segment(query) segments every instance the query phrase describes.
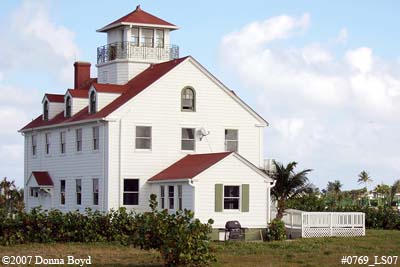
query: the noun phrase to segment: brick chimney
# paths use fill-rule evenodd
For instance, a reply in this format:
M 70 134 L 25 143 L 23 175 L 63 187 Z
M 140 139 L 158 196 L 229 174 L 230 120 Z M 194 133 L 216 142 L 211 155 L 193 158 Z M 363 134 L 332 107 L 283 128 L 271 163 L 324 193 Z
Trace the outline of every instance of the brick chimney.
M 81 84 L 86 81 L 90 79 L 90 70 L 91 64 L 88 62 L 75 62 L 74 65 L 74 89 L 78 89 Z

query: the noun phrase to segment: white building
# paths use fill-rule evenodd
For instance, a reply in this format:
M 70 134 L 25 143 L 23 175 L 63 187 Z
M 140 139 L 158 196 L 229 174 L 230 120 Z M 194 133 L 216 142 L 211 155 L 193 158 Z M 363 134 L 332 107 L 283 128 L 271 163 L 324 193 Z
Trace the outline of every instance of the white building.
M 87 207 L 104 211 L 122 206 L 140 211 L 147 210 L 150 193 L 157 194 L 160 207 L 174 211 L 181 209 L 194 210 L 196 218 L 206 221 L 210 218 L 215 219 L 214 228 L 223 228 L 228 220 L 237 220 L 245 227 L 252 229 L 266 228 L 269 219 L 271 179 L 261 170 L 264 166 L 263 149 L 263 131 L 268 123 L 193 58 L 189 56 L 180 58 L 178 47 L 170 44 L 170 33 L 179 28 L 138 8 L 134 11 L 97 31 L 107 33 L 107 45 L 97 48 L 97 62 L 98 78 L 90 78 L 90 63 L 75 62 L 75 86 L 63 95 L 45 94 L 42 101 L 43 113 L 20 130 L 25 138 L 25 202 L 28 209 L 38 206 L 48 209 L 55 208 L 64 211 L 78 210 L 82 211 Z

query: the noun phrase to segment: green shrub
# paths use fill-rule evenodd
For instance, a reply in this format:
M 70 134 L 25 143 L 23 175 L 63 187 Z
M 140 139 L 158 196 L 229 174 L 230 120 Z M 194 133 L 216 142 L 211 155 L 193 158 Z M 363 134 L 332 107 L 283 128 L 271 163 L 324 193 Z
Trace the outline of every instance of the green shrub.
M 281 240 L 285 240 L 286 238 L 286 231 L 284 222 L 280 219 L 276 219 L 275 217 L 268 226 L 267 233 L 267 239 L 268 241 Z

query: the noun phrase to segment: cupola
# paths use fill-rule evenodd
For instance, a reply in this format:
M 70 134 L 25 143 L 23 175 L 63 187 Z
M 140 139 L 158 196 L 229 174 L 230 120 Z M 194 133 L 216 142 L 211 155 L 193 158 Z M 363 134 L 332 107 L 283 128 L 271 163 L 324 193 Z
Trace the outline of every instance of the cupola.
M 124 84 L 152 64 L 179 58 L 179 47 L 170 43 L 170 32 L 177 29 L 177 26 L 146 12 L 138 5 L 134 11 L 103 27 L 96 31 L 107 33 L 107 44 L 97 48 L 97 58 L 98 78 L 98 83 L 120 84 Z

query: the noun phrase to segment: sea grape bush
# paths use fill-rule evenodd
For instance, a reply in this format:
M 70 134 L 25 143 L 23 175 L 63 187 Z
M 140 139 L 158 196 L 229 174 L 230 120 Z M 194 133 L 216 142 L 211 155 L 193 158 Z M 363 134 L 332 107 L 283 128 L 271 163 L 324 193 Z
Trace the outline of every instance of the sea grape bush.
M 0 215 L 0 245 L 8 246 L 17 244 L 30 243 L 77 242 L 117 242 L 147 250 L 154 249 L 159 251 L 166 266 L 184 265 L 189 266 L 204 266 L 215 260 L 210 247 L 210 237 L 212 220 L 205 224 L 194 218 L 193 212 L 187 210 L 179 211 L 174 214 L 169 214 L 167 210 L 157 211 L 156 195 L 152 195 L 150 202 L 151 212 L 140 213 L 128 212 L 124 207 L 107 213 L 86 209 L 84 213 L 74 212 L 63 213 L 59 210 L 43 211 L 39 208 L 26 212 L 19 212 L 10 216 Z
M 281 241 L 286 239 L 286 233 L 285 226 L 284 222 L 280 219 L 274 218 L 268 226 L 267 233 L 267 241 Z

